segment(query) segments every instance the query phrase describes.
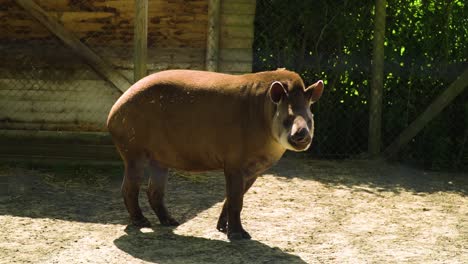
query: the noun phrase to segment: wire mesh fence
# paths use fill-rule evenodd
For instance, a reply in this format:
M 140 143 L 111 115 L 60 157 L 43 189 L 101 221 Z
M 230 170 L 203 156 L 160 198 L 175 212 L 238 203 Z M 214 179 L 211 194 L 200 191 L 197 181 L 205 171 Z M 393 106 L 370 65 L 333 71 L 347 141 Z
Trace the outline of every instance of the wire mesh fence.
M 254 71 L 260 71 L 284 67 L 297 71 L 309 84 L 318 79 L 325 79 L 326 92 L 319 102 L 314 106 L 317 128 L 311 152 L 315 157 L 330 158 L 346 158 L 359 156 L 367 151 L 369 119 L 369 95 L 371 74 L 372 38 L 374 13 L 374 3 L 358 1 L 299 1 L 257 0 L 254 51 Z M 437 1 L 402 1 L 394 0 L 387 5 L 387 24 L 385 46 L 385 71 L 382 125 L 382 149 L 390 145 L 397 137 L 439 94 L 467 68 L 468 48 L 466 44 L 468 23 L 466 19 L 466 5 L 460 1 L 441 2 Z M 446 109 L 409 143 L 401 153 L 402 159 L 434 169 L 468 168 L 468 99 L 468 91 L 465 91 Z
M 0 7 L 3 15 L 0 21 L 2 30 L 0 37 L 1 45 L 0 55 L 2 59 L 1 68 L 1 108 L 0 117 L 2 129 L 27 130 L 46 130 L 105 131 L 105 117 L 113 103 L 120 96 L 119 92 L 100 76 L 78 56 L 43 25 L 35 20 L 28 12 L 13 1 L 4 1 Z M 90 1 L 43 1 L 40 6 L 52 19 L 56 19 L 63 27 L 114 65 L 125 71 L 122 61 L 131 56 L 131 47 L 119 48 L 127 42 L 118 43 L 117 48 L 109 49 L 108 42 L 121 30 L 126 30 L 113 12 L 107 9 L 102 2 L 92 2 L 97 5 L 86 4 Z
M 1 99 L 0 125 L 2 129 L 35 129 L 69 131 L 105 131 L 105 121 L 109 110 L 121 93 L 106 77 L 89 65 L 83 55 L 77 53 L 70 44 L 65 44 L 59 38 L 60 33 L 55 33 L 34 18 L 31 12 L 13 0 L 0 0 L 0 56 L 4 59 L 0 65 L 1 75 Z M 135 5 L 134 1 L 96 1 L 92 0 L 50 1 L 30 1 L 43 10 L 48 19 L 54 21 L 65 31 L 80 41 L 84 46 L 110 66 L 111 70 L 127 79 L 129 83 L 133 82 L 133 48 Z M 149 73 L 167 69 L 180 68 L 203 69 L 208 3 L 203 0 L 191 1 L 149 1 L 148 68 Z
M 319 102 L 312 107 L 316 117 L 316 134 L 310 155 L 322 158 L 344 158 L 357 157 L 367 152 L 369 113 L 368 107 L 371 66 L 373 19 L 373 2 L 350 1 L 305 1 L 257 0 L 255 11 L 253 55 L 253 71 L 270 70 L 283 67 L 298 72 L 307 84 L 323 78 L 327 90 Z M 12 0 L 0 0 L 0 130 L 104 131 L 107 113 L 121 92 L 27 12 Z M 466 5 L 461 1 L 414 1 L 392 0 L 387 7 L 387 24 L 385 50 L 385 83 L 383 103 L 382 148 L 387 147 L 468 65 Z M 134 1 L 108 1 L 74 0 L 70 1 L 35 1 L 44 11 L 129 81 L 133 82 L 133 35 Z M 208 2 L 203 0 L 185 1 L 149 1 L 148 44 L 148 72 L 177 68 L 204 69 L 205 48 Z M 468 95 L 466 90 L 401 151 L 401 158 L 431 168 L 450 168 L 463 169 L 468 167 Z M 221 20 L 235 22 L 237 28 L 241 17 L 227 17 Z M 232 8 L 251 8 L 247 5 L 229 3 Z M 231 51 L 236 51 L 237 42 L 233 42 Z M 223 34 L 234 34 L 226 29 Z

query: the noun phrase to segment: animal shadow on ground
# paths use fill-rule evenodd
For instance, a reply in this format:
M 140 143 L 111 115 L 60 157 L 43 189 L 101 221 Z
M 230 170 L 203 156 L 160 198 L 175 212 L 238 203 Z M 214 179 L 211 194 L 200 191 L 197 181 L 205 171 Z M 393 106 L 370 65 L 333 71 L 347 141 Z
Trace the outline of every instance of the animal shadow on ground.
M 286 253 L 277 248 L 273 248 L 254 240 L 235 241 L 231 242 L 188 236 L 177 235 L 172 228 L 162 227 L 158 227 L 148 232 L 144 232 L 134 227 L 128 226 L 125 230 L 127 234 L 113 241 L 116 247 L 138 259 L 158 263 L 221 263 L 225 264 L 230 263 L 307 263 L 297 256 Z
M 9 215 L 36 218 L 47 218 L 90 223 L 117 224 L 129 224 L 129 218 L 123 202 L 120 188 L 122 180 L 123 169 L 119 166 L 91 167 L 66 166 L 59 168 L 26 168 L 22 165 L 17 167 L 11 166 L 0 168 L 0 215 Z M 224 179 L 222 173 L 217 172 L 193 175 L 171 172 L 166 199 L 169 209 L 177 220 L 182 223 L 193 218 L 200 212 L 210 208 L 215 204 L 224 201 Z M 159 223 L 147 200 L 146 190 L 148 181 L 143 181 L 139 198 L 143 213 L 154 225 Z M 216 223 L 212 223 L 214 228 Z
M 68 166 L 48 168 L 32 168 L 22 165 L 16 166 L 0 166 L 0 214 L 37 218 L 48 218 L 95 223 L 128 224 L 128 215 L 122 201 L 120 190 L 123 170 L 122 166 L 78 166 Z M 450 192 L 468 196 L 468 178 L 466 173 L 429 172 L 397 164 L 359 160 L 333 161 L 311 159 L 305 155 L 289 153 L 267 172 L 282 178 L 296 178 L 316 181 L 331 187 L 342 188 L 351 188 L 356 191 L 372 192 L 377 194 L 381 191 L 390 191 L 398 194 L 403 190 L 418 194 L 428 194 L 438 192 Z M 182 223 L 190 219 L 224 199 L 224 178 L 222 172 L 187 174 L 179 172 L 171 172 L 166 199 L 170 210 L 178 221 Z M 158 222 L 147 201 L 145 190 L 146 183 L 143 183 L 140 195 L 140 202 L 143 211 L 152 223 Z

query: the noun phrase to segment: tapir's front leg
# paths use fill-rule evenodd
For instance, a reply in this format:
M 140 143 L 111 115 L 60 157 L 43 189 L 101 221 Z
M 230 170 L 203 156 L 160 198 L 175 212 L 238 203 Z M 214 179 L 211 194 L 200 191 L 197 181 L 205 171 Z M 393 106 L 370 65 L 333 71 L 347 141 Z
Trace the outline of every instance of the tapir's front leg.
M 228 223 L 228 222 L 227 201 L 228 200 L 226 200 L 223 205 L 223 207 L 218 220 L 217 227 L 217 228 L 220 232 L 227 233 Z M 248 178 L 244 185 L 245 185 L 244 190 L 244 196 L 250 188 L 254 183 L 256 180 L 258 176 L 256 174 L 255 176 Z
M 228 226 L 227 235 L 230 240 L 249 239 L 252 237 L 243 229 L 240 215 L 242 210 L 243 204 L 244 189 L 246 185 L 246 177 L 241 173 L 237 170 L 232 171 L 225 169 L 226 187 L 226 198 L 227 210 Z

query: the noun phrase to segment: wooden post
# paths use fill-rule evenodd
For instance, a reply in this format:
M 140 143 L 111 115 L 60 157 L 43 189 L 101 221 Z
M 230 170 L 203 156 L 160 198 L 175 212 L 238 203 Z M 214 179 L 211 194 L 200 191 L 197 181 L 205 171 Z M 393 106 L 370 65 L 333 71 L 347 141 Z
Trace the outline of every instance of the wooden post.
M 386 0 L 376 0 L 375 3 L 374 37 L 373 45 L 372 74 L 370 97 L 369 128 L 368 150 L 371 157 L 380 154 L 381 138 L 382 108 L 382 98 L 384 74 L 384 48 L 385 30 L 386 8 Z
M 468 86 L 468 67 L 443 93 L 436 98 L 418 118 L 409 125 L 398 137 L 384 152 L 384 154 L 387 158 L 391 158 L 419 132 L 423 129 L 426 124 L 430 121 L 439 113 Z
M 209 0 L 208 9 L 208 28 L 207 35 L 206 58 L 206 70 L 211 71 L 218 71 L 219 49 L 220 22 L 220 4 L 221 0 Z
M 134 40 L 134 82 L 136 82 L 147 75 L 147 46 L 148 24 L 148 0 L 135 0 Z
M 84 59 L 89 66 L 90 66 L 98 73 L 111 83 L 122 92 L 125 92 L 131 85 L 129 81 L 124 76 L 118 72 L 110 65 L 102 59 L 88 47 L 84 44 L 76 37 L 68 31 L 59 23 L 55 19 L 51 17 L 39 6 L 33 0 L 15 0 L 16 3 L 28 12 L 33 17 L 43 25 L 53 34 L 60 39 L 78 55 Z

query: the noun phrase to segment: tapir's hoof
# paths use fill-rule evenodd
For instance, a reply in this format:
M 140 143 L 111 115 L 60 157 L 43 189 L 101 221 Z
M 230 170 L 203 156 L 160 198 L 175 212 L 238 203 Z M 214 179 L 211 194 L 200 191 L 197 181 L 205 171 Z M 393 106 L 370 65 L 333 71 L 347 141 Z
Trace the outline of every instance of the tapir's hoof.
M 247 231 L 243 230 L 240 232 L 229 232 L 228 235 L 228 239 L 232 241 L 235 240 L 251 239 L 251 237 Z
M 143 218 L 133 219 L 131 221 L 133 226 L 140 228 L 147 227 L 151 227 L 151 223 L 149 221 L 146 217 L 141 217 Z
M 171 217 L 169 217 L 163 220 L 160 220 L 161 225 L 166 226 L 179 226 L 180 224 L 180 223 Z
M 227 222 L 224 222 L 220 221 L 219 223 L 218 221 L 217 227 L 216 227 L 218 231 L 222 232 L 223 233 L 227 233 L 228 228 L 227 226 Z

